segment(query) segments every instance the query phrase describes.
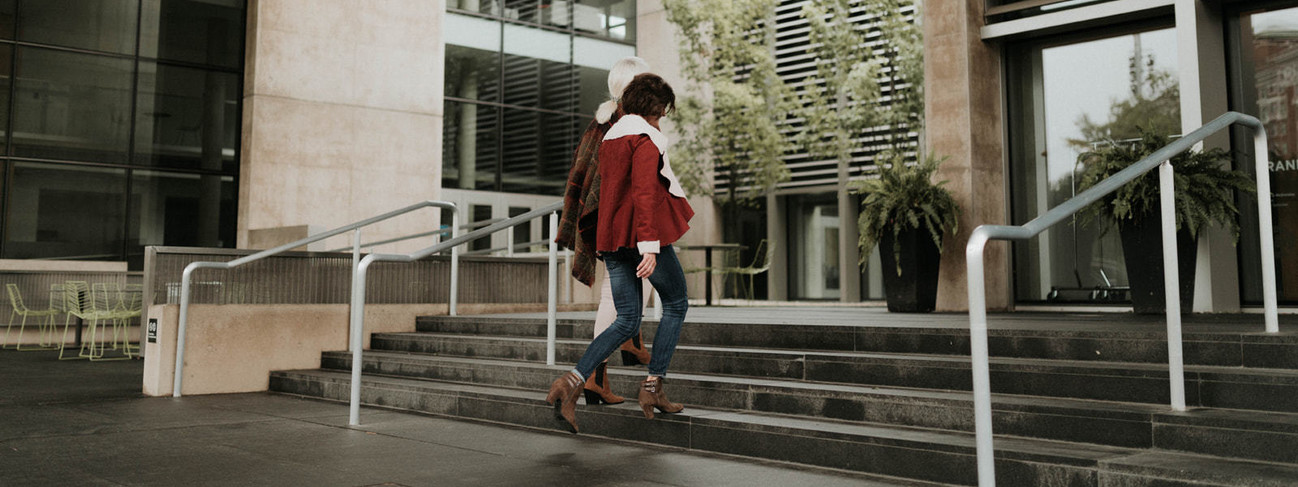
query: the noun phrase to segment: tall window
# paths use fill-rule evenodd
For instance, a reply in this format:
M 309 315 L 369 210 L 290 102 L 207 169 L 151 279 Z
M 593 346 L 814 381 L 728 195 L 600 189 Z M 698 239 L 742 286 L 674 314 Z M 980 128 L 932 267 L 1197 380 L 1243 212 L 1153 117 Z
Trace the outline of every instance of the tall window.
M 132 269 L 141 269 L 145 245 L 233 246 L 245 16 L 245 0 L 0 0 L 0 165 L 4 168 L 2 240 L 0 254 L 3 258 L 126 260 Z
M 1103 38 L 1020 45 L 1008 49 L 1011 156 L 1012 207 L 1014 224 L 1022 224 L 1075 195 L 1081 168 L 1077 165 L 1077 155 L 1096 146 L 1138 137 L 1137 126 L 1166 135 L 1180 134 L 1175 35 L 1173 28 L 1123 33 Z M 1080 302 L 1127 301 L 1127 278 L 1120 241 L 1115 230 L 1106 228 L 1106 222 L 1086 223 L 1077 219 L 1049 229 L 1038 238 L 1015 246 L 1016 298 L 1021 301 Z
M 1258 117 L 1266 127 L 1269 146 L 1271 200 L 1278 298 L 1284 304 L 1298 304 L 1298 75 L 1298 8 L 1289 1 L 1289 7 L 1266 10 L 1252 10 L 1236 13 L 1230 23 L 1230 59 L 1235 77 L 1232 81 L 1232 108 Z M 1256 199 L 1246 196 L 1240 205 L 1243 218 L 1239 245 L 1242 301 L 1248 305 L 1262 302 L 1260 258 Z M 1239 168 L 1252 174 L 1252 132 L 1236 132 L 1234 147 Z
M 561 196 L 575 144 L 594 114 L 595 107 L 607 97 L 606 81 L 609 67 L 620 58 L 635 55 L 635 4 L 633 0 L 528 1 L 452 0 L 445 25 L 446 51 L 443 186 L 450 188 Z

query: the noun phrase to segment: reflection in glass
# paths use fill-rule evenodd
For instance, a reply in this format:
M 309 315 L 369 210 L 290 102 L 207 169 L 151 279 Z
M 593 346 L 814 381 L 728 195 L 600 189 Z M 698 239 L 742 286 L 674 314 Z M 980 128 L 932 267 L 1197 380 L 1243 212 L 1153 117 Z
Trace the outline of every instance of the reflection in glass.
M 1012 157 L 1013 210 L 1015 223 L 1022 224 L 1077 194 L 1077 155 L 1100 144 L 1117 143 L 1137 136 L 1137 125 L 1167 135 L 1180 134 L 1179 91 L 1175 77 L 1177 56 L 1174 29 L 1164 29 L 1054 47 L 1026 46 L 1011 50 L 1011 106 L 1016 145 Z M 1118 233 L 1102 220 L 1085 225 L 1079 219 L 1047 230 L 1039 238 L 1015 245 L 1017 300 L 1087 301 L 1126 300 L 1127 277 Z
M 42 158 L 124 163 L 128 155 L 132 70 L 134 63 L 130 60 L 35 48 L 18 47 L 16 93 L 14 101 L 13 142 L 15 155 Z
M 16 2 L 16 0 L 0 0 L 0 38 L 10 40 L 15 38 Z
M 586 116 L 593 115 L 600 104 L 610 97 L 607 86 L 608 70 L 583 67 L 579 67 L 577 71 L 578 75 L 578 85 L 576 89 L 577 103 L 576 113 Z
M 182 61 L 233 68 L 239 68 L 243 62 L 242 49 L 244 34 L 244 0 L 144 0 L 141 16 L 141 38 L 140 57 Z
M 492 15 L 499 16 L 501 12 L 499 0 L 448 0 L 447 4 L 447 8 L 451 10 L 461 10 Z
M 788 228 L 790 279 L 790 299 L 838 299 L 841 294 L 839 260 L 839 228 L 838 205 L 835 193 L 828 194 L 798 195 L 788 197 Z
M 573 8 L 573 28 L 578 31 L 621 40 L 636 41 L 636 0 L 577 0 Z
M 578 119 L 573 116 L 516 109 L 506 109 L 504 119 L 502 165 L 502 186 L 500 190 L 506 192 L 562 196 L 566 183 L 567 173 L 572 161 L 574 146 L 584 126 L 577 128 Z
M 24 41 L 123 54 L 134 54 L 136 45 L 136 32 L 138 0 L 31 0 L 19 2 L 18 40 Z
M 139 90 L 137 95 L 136 136 L 136 163 L 153 166 L 194 169 L 236 171 L 235 149 L 238 143 L 238 124 L 240 117 L 238 101 L 238 74 L 141 62 L 139 66 Z
M 495 101 L 500 100 L 499 77 L 499 53 L 448 44 L 446 48 L 445 79 L 445 96 L 474 100 Z
M 571 36 L 537 29 L 506 25 L 504 37 L 504 102 L 508 104 L 543 108 L 570 112 L 574 111 L 574 94 L 579 88 L 575 68 L 571 63 Z
M 235 242 L 235 222 L 237 207 L 237 188 L 231 175 L 204 175 L 142 170 L 134 170 L 132 177 L 128 247 L 132 253 L 130 260 L 139 260 L 142 266 L 142 247 L 152 245 L 218 247 L 232 247 Z
M 443 170 L 442 177 L 443 187 L 465 189 L 495 190 L 498 158 L 498 111 L 496 107 L 446 101 L 445 106 L 443 128 Z
M 124 223 L 124 197 L 126 189 L 126 170 L 29 163 L 15 163 L 10 189 L 3 258 L 18 259 L 45 258 L 65 258 L 81 260 L 117 260 L 121 258 Z
M 0 47 L 0 113 L 0 133 L 0 154 L 6 153 L 8 141 L 9 123 L 9 113 L 8 109 L 10 100 L 11 88 L 12 81 L 10 75 L 12 71 L 13 46 L 6 45 Z
M 1237 109 L 1258 117 L 1266 127 L 1269 147 L 1271 204 L 1275 249 L 1277 292 L 1280 302 L 1286 304 L 1298 303 L 1298 76 L 1298 7 L 1264 12 L 1250 12 L 1239 15 L 1237 27 L 1231 26 L 1241 48 L 1231 51 L 1241 53 L 1242 59 L 1231 60 L 1240 67 L 1234 71 L 1244 77 L 1239 83 L 1244 99 L 1236 102 Z M 1262 300 L 1260 242 L 1258 238 L 1258 220 L 1256 199 L 1245 195 L 1241 202 L 1240 266 L 1242 302 L 1259 304 Z M 1237 167 L 1253 175 L 1252 134 L 1245 131 L 1246 137 L 1236 137 Z

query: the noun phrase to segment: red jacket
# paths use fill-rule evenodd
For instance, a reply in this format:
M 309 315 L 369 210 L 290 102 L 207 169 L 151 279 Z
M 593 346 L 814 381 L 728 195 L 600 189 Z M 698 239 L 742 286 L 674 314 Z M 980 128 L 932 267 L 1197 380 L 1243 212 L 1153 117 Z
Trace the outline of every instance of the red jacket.
M 623 116 L 609 131 L 599 151 L 599 170 L 601 182 L 596 239 L 596 250 L 602 252 L 614 251 L 623 248 L 637 248 L 642 253 L 658 253 L 660 245 L 675 243 L 689 228 L 688 223 L 694 213 L 672 171 L 665 152 L 666 138 L 642 118 L 634 115 Z M 655 144 L 654 139 L 663 143 Z

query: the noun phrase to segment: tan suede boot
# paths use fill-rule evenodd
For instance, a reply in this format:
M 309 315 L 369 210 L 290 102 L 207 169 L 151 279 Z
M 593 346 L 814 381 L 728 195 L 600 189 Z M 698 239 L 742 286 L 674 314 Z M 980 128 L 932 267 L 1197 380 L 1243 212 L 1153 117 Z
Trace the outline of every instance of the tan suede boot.
M 666 397 L 664 386 L 664 380 L 660 377 L 649 377 L 642 382 L 639 394 L 639 402 L 642 410 L 646 418 L 653 419 L 654 415 L 653 411 L 655 408 L 664 413 L 678 413 L 685 408 L 682 404 L 672 402 Z

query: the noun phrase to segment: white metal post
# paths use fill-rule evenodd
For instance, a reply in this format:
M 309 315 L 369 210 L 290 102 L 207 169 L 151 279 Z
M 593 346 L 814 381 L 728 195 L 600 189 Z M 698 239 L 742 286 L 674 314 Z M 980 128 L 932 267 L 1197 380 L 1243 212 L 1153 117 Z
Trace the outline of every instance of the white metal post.
M 1164 161 L 1159 165 L 1161 229 L 1165 294 L 1165 305 L 1168 351 L 1171 408 L 1175 411 L 1186 411 L 1185 396 L 1179 282 L 1179 272 L 1176 233 L 1174 190 L 1174 169 L 1169 161 Z
M 1270 171 L 1267 138 L 1264 127 L 1260 125 L 1254 127 L 1254 148 L 1256 171 L 1256 190 L 1258 201 L 1258 211 L 1262 267 L 1265 329 L 1266 333 L 1279 333 L 1275 267 L 1271 192 L 1269 182 Z
M 352 243 L 352 266 L 351 266 L 353 278 L 351 284 L 353 292 L 356 286 L 355 277 L 355 272 L 358 267 L 360 261 L 361 235 L 361 229 L 357 228 L 354 232 Z
M 374 256 L 372 255 L 361 262 L 355 269 L 353 273 L 353 285 L 351 294 L 350 327 L 350 348 L 352 352 L 352 364 L 349 406 L 349 425 L 354 426 L 359 425 L 359 412 L 363 358 L 362 345 L 366 280 L 366 271 Z
M 995 487 L 995 479 L 991 404 L 990 397 L 989 360 L 987 333 L 983 255 L 988 238 L 981 228 L 976 228 L 970 237 L 966 249 L 967 271 L 967 282 L 970 316 L 970 341 L 975 420 L 975 437 L 979 487 Z
M 549 214 L 549 262 L 548 293 L 547 331 L 546 354 L 546 365 L 555 365 L 556 359 L 555 347 L 556 337 L 557 315 L 556 303 L 557 297 L 557 245 L 556 238 L 558 231 L 558 212 Z
M 457 316 L 458 288 L 458 275 L 459 245 L 451 248 L 450 288 L 448 307 L 448 312 L 449 316 Z M 452 238 L 459 237 L 460 219 L 458 208 L 452 209 Z
M 514 235 L 515 227 L 511 226 L 506 229 L 506 251 L 505 255 L 508 257 L 512 257 L 514 254 Z
M 194 264 L 190 264 L 182 272 L 179 318 L 177 331 L 176 354 L 173 382 L 173 397 L 181 397 L 182 380 L 183 376 L 187 319 L 190 297 L 190 289 L 193 271 L 197 268 Z

